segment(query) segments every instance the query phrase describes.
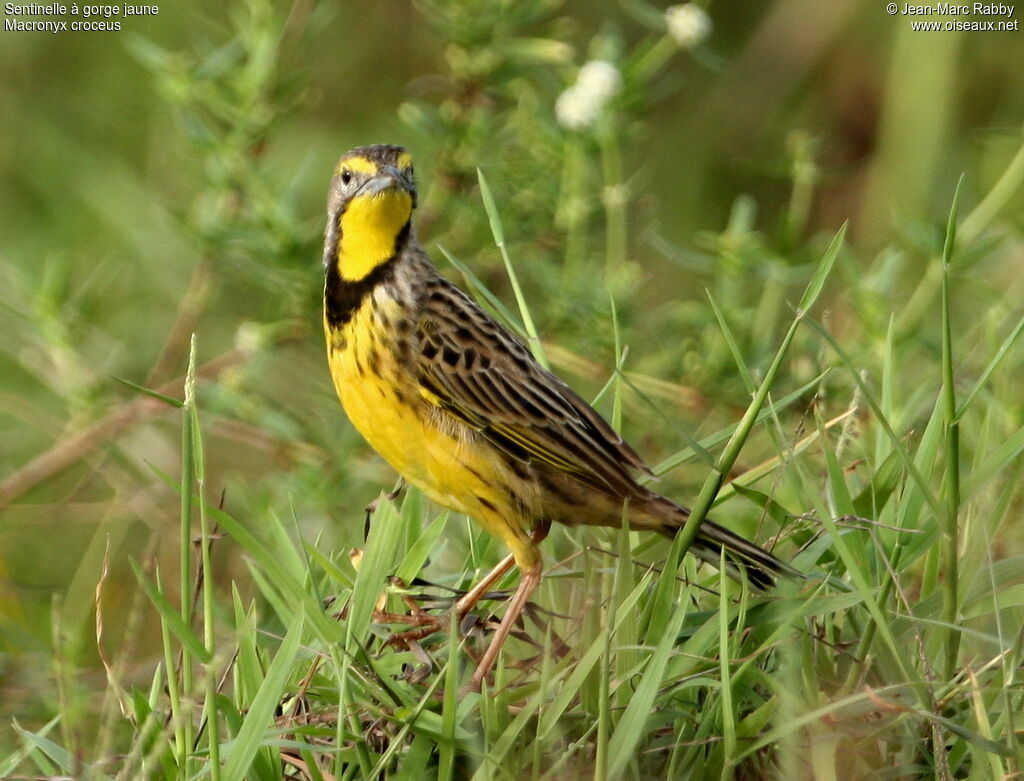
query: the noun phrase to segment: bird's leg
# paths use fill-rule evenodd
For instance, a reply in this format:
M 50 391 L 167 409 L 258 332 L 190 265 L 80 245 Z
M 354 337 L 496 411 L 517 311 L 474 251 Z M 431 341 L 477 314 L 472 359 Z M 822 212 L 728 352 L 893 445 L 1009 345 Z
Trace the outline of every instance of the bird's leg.
M 456 613 L 460 620 L 474 607 L 479 600 L 515 563 L 515 558 L 513 554 L 508 554 L 494 569 L 458 600 L 456 604 Z M 531 535 L 531 544 L 536 545 L 543 541 L 549 533 L 551 522 L 546 520 L 538 523 Z
M 490 671 L 494 664 L 502 646 L 523 610 L 530 596 L 540 582 L 542 574 L 542 567 L 539 559 L 536 564 L 530 568 L 522 570 L 520 583 L 487 649 L 473 674 L 470 685 L 475 690 L 479 690 L 481 683 Z
M 456 601 L 456 614 L 460 619 L 465 616 L 490 589 L 493 585 L 511 569 L 515 562 L 513 554 L 508 554 L 486 575 Z
M 479 690 L 481 683 L 491 670 L 504 643 L 518 620 L 532 593 L 540 582 L 542 575 L 542 560 L 536 545 L 547 537 L 551 524 L 550 520 L 542 520 L 534 528 L 528 545 L 513 546 L 513 552 L 520 570 L 520 582 L 490 643 L 473 674 L 469 686 L 474 690 Z

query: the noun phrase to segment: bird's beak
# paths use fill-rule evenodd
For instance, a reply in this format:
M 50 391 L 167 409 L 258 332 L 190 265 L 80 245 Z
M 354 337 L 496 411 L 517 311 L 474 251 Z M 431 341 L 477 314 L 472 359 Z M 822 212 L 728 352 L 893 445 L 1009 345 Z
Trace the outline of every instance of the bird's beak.
M 394 165 L 385 165 L 377 175 L 367 181 L 361 190 L 361 194 L 368 195 L 376 195 L 390 189 L 396 188 L 412 193 L 414 189 L 412 182 L 400 171 Z

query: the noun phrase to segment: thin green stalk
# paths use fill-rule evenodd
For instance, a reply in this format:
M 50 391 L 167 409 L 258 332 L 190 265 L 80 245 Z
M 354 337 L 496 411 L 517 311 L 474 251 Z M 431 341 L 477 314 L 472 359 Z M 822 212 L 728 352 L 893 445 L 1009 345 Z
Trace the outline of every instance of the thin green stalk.
M 733 767 L 732 763 L 737 752 L 736 724 L 734 707 L 732 673 L 730 665 L 731 651 L 729 640 L 729 609 L 732 585 L 729 578 L 721 578 L 720 588 L 718 625 L 719 631 L 719 661 L 721 704 L 723 735 L 723 759 L 721 771 L 721 777 L 724 781 L 732 776 Z M 726 553 L 723 548 L 720 555 L 721 572 L 726 570 Z M 738 622 L 737 626 L 743 625 Z
M 613 667 L 611 640 L 611 632 L 605 636 L 605 643 L 602 655 L 601 663 L 598 669 L 598 705 L 597 728 L 595 742 L 594 781 L 606 781 L 608 774 L 608 742 L 611 731 L 611 706 L 610 679 Z M 612 623 L 615 600 L 611 599 L 609 605 L 609 623 Z
M 615 670 L 615 656 L 612 649 L 612 633 L 608 633 L 605 638 L 602 662 L 597 674 L 598 694 L 598 710 L 594 772 L 594 781 L 605 781 L 608 775 L 608 741 L 612 731 L 612 699 L 610 679 Z M 608 607 L 605 622 L 607 626 L 614 626 L 620 595 L 619 583 L 622 577 L 622 568 L 628 565 L 628 556 L 619 559 L 610 582 L 607 572 L 601 576 L 601 599 Z M 618 431 L 621 427 L 621 414 L 622 378 L 624 355 L 615 304 L 611 301 L 616 363 L 615 386 L 613 401 L 612 424 Z M 624 550 L 628 551 L 628 502 L 623 505 L 622 527 L 618 535 L 620 553 Z
M 680 49 L 680 45 L 671 35 L 665 34 L 651 45 L 634 63 L 628 66 L 627 70 L 631 81 L 646 82 L 657 74 L 664 66 Z
M 629 526 L 628 507 L 624 504 L 621 526 L 617 536 L 617 553 L 613 596 L 616 619 L 620 609 L 627 601 L 635 586 L 631 539 L 633 535 Z M 617 644 L 612 673 L 618 681 L 626 681 L 640 659 L 639 638 L 639 621 L 620 622 L 620 627 L 615 634 Z M 611 705 L 612 712 L 623 712 L 632 696 L 632 687 L 621 685 L 615 688 Z
M 944 569 L 943 588 L 943 609 L 945 641 L 944 678 L 950 680 L 956 671 L 960 634 L 957 627 L 959 567 L 958 555 L 959 543 L 958 514 L 961 501 L 960 490 L 960 469 L 959 424 L 954 381 L 949 283 L 949 273 L 955 245 L 957 214 L 962 176 L 955 191 L 949 216 L 943 253 L 943 268 L 941 293 L 942 309 L 942 356 L 943 386 L 942 391 L 945 439 L 945 454 L 947 465 L 945 484 L 946 513 L 942 520 L 944 526 L 942 540 Z
M 601 568 L 592 556 L 584 556 L 582 562 L 582 591 L 588 604 L 592 604 L 593 594 L 601 595 Z M 580 688 L 580 703 L 585 713 L 592 714 L 600 712 L 600 685 L 598 679 L 601 671 L 595 670 L 584 679 Z M 601 638 L 604 625 L 603 618 L 599 610 L 591 608 L 584 611 L 581 632 L 581 646 L 589 648 Z
M 612 644 L 614 632 L 610 631 L 605 634 L 601 663 L 598 673 L 598 711 L 593 781 L 605 781 L 608 777 L 609 757 L 608 753 L 609 741 L 612 731 L 612 708 L 611 677 L 615 670 L 615 657 Z M 628 558 L 620 557 L 613 572 L 610 593 L 605 595 L 603 587 L 606 578 L 602 578 L 602 595 L 608 606 L 604 625 L 612 628 L 616 626 L 618 608 L 620 604 L 620 582 L 623 577 L 623 569 L 630 566 Z M 628 503 L 624 503 L 619 538 L 619 550 L 628 549 L 629 522 Z
M 378 508 L 374 522 L 370 527 L 362 559 L 359 565 L 348 605 L 343 647 L 345 660 L 355 657 L 367 635 L 374 607 L 387 573 L 393 571 L 394 555 L 400 544 L 403 526 L 393 505 L 385 501 Z M 363 734 L 359 719 L 359 698 L 361 694 L 358 675 L 349 661 L 342 665 L 339 683 L 339 722 L 336 734 L 343 740 L 342 724 L 346 724 L 353 735 Z M 356 740 L 353 745 L 362 778 L 370 778 L 373 763 L 365 740 Z M 334 774 L 341 776 L 344 769 L 344 763 L 339 753 Z
M 185 380 L 185 396 L 182 412 L 182 471 L 180 484 L 181 504 L 179 550 L 179 594 L 181 619 L 185 625 L 191 626 L 192 583 L 191 564 L 191 548 L 192 542 L 191 521 L 193 513 L 193 494 L 195 454 L 194 432 L 190 410 L 194 403 L 195 371 L 193 336 L 192 351 Z M 181 728 L 183 745 L 179 745 L 179 769 L 187 776 L 191 775 L 187 765 L 188 755 L 193 743 L 193 721 L 191 715 L 183 712 L 179 706 L 176 715 L 180 720 L 177 726 Z M 180 653 L 180 690 L 187 698 L 193 691 L 193 678 L 192 659 L 186 648 L 182 647 Z M 167 678 L 171 679 L 170 661 Z
M 167 621 L 161 620 L 161 636 L 167 679 L 167 688 L 170 706 L 171 724 L 174 735 L 174 753 L 177 765 L 182 775 L 186 775 L 186 764 L 190 744 L 186 738 L 185 724 L 188 720 L 183 712 L 181 693 L 174 657 L 174 650 L 169 627 Z M 161 579 L 159 569 L 154 572 L 155 585 L 158 591 L 162 591 Z
M 481 169 L 477 168 L 481 195 L 488 218 L 494 240 L 503 260 L 523 321 L 528 343 L 534 356 L 543 367 L 549 368 L 545 354 L 516 274 L 507 251 L 503 228 L 493 195 L 488 185 Z
M 194 334 L 184 388 L 185 395 L 182 411 L 182 471 L 180 484 L 181 504 L 179 550 L 179 595 L 181 620 L 187 627 L 192 625 L 192 595 L 191 550 L 192 540 L 191 521 L 193 513 L 193 487 L 195 479 L 195 433 L 191 411 L 194 404 L 195 375 Z M 179 652 L 180 666 L 180 695 L 175 712 L 179 769 L 186 777 L 192 775 L 188 762 L 194 736 L 192 714 L 183 708 L 194 690 L 192 656 L 183 645 Z M 170 659 L 168 661 L 168 681 L 173 679 Z M 180 744 L 177 740 L 179 728 L 181 733 Z
M 190 345 L 189 362 L 185 387 L 185 408 L 188 426 L 192 429 L 190 436 L 194 451 L 194 474 L 199 503 L 203 614 L 204 645 L 209 655 L 209 662 L 205 663 L 204 689 L 204 718 L 206 723 L 209 758 L 210 776 L 213 781 L 220 781 L 221 775 L 220 748 L 220 730 L 217 706 L 217 683 L 218 677 L 214 617 L 214 586 L 210 555 L 211 530 L 204 503 L 205 463 L 196 399 L 196 338 L 193 332 Z

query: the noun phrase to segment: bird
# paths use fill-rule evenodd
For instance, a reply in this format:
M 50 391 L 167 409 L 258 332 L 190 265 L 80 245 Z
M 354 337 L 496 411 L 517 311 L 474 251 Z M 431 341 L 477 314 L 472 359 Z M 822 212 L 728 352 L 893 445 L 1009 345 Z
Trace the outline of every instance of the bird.
M 338 161 L 329 186 L 323 260 L 325 277 L 323 316 L 329 371 L 342 406 L 356 431 L 408 482 L 438 504 L 469 516 L 511 551 L 500 564 L 455 604 L 460 619 L 503 574 L 516 565 L 520 580 L 470 682 L 479 689 L 543 574 L 539 545 L 553 523 L 621 527 L 625 504 L 631 530 L 650 530 L 671 538 L 684 525 L 690 510 L 638 482 L 638 475 L 654 475 L 636 451 L 567 383 L 540 365 L 522 341 L 437 270 L 419 241 L 413 219 L 417 196 L 412 155 L 402 146 L 378 144 L 351 148 Z M 706 519 L 689 551 L 718 567 L 725 549 L 730 573 L 740 578 L 740 567 L 757 589 L 770 589 L 778 576 L 798 576 L 798 572 L 770 552 Z M 430 624 L 404 636 L 422 637 L 440 627 L 440 618 L 430 618 Z

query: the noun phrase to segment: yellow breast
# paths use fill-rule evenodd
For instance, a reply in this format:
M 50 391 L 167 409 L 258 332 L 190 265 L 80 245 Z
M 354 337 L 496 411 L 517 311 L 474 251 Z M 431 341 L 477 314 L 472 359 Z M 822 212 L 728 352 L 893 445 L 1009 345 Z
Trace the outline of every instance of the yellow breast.
M 470 512 L 464 494 L 476 488 L 458 476 L 466 471 L 459 464 L 464 447 L 455 432 L 445 430 L 436 423 L 437 413 L 421 398 L 415 377 L 398 362 L 387 334 L 382 333 L 373 311 L 374 303 L 367 302 L 339 332 L 327 332 L 329 366 L 339 399 L 353 425 L 367 441 L 395 470 L 438 502 L 463 512 Z M 390 313 L 389 320 L 396 320 L 397 313 Z
M 327 331 L 329 368 L 340 400 L 353 425 L 373 447 L 401 473 L 408 472 L 417 460 L 417 454 L 410 452 L 409 441 L 420 426 L 416 409 L 404 400 L 415 396 L 410 379 L 401 375 L 385 334 L 379 332 L 372 306 L 368 301 L 338 332 Z
M 415 373 L 396 358 L 392 334 L 384 333 L 372 309 L 381 304 L 371 299 L 364 304 L 344 326 L 333 332 L 326 324 L 329 367 L 340 400 L 353 425 L 373 448 L 402 476 L 438 503 L 477 518 L 485 528 L 509 542 L 522 535 L 528 519 L 521 516 L 521 504 L 534 502 L 534 489 L 517 478 L 497 451 L 474 431 L 422 395 Z M 389 311 L 387 321 L 396 322 L 399 312 Z M 519 502 L 510 502 L 511 495 L 519 496 Z

